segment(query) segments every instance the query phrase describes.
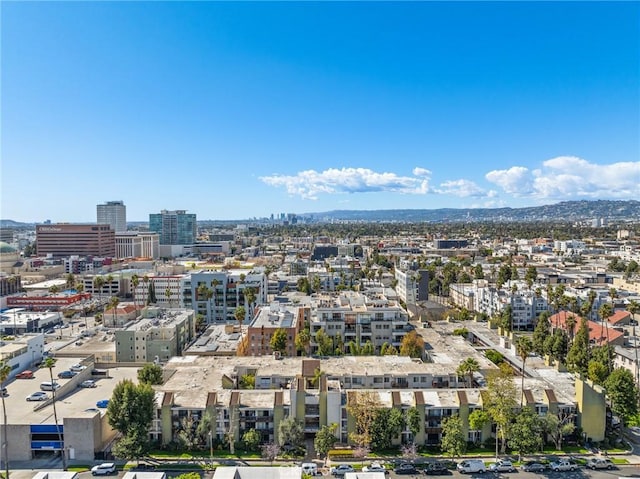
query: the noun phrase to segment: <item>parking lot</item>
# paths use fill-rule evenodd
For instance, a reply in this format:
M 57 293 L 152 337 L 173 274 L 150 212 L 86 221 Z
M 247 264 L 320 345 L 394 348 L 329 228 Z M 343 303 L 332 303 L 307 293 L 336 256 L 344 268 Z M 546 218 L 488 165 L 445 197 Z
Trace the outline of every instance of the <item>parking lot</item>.
M 72 378 L 68 379 L 60 379 L 56 377 L 60 371 L 67 370 L 73 365 L 81 361 L 77 358 L 59 358 L 53 370 L 54 380 L 60 384 L 61 388 L 56 391 L 56 406 L 59 417 L 75 416 L 83 413 L 88 409 L 96 409 L 96 403 L 101 400 L 110 398 L 115 385 L 122 379 L 136 379 L 137 372 L 136 368 L 115 368 L 107 370 L 109 376 L 95 376 L 91 374 L 91 368 L 88 368 Z M 41 368 L 34 370 L 34 379 L 16 379 L 7 385 L 7 395 L 5 399 L 7 410 L 8 422 L 15 424 L 37 424 L 51 421 L 53 411 L 50 405 L 44 406 L 38 402 L 27 402 L 26 397 L 35 392 L 40 390 L 40 383 L 50 381 L 49 369 Z M 78 386 L 84 379 L 96 379 L 96 388 L 82 388 Z M 46 393 L 51 397 L 51 391 Z M 87 411 L 91 413 L 96 411 Z

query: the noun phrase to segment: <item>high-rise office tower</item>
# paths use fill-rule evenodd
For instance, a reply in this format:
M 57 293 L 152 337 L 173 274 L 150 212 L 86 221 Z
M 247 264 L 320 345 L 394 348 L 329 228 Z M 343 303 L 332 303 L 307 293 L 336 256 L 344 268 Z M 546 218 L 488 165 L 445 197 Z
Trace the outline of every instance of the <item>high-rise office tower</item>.
M 112 230 L 116 232 L 124 232 L 127 230 L 126 217 L 126 207 L 122 201 L 107 201 L 106 203 L 97 205 L 97 223 L 102 224 L 109 224 Z
M 158 214 L 149 214 L 149 230 L 160 234 L 160 245 L 190 245 L 196 243 L 197 229 L 196 214 L 187 214 L 185 210 L 177 210 L 173 211 L 163 210 Z

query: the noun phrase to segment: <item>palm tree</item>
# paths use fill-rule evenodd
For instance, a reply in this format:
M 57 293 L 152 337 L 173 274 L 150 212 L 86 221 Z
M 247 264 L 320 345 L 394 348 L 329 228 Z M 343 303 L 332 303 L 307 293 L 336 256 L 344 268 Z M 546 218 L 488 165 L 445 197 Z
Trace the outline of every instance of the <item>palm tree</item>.
M 58 424 L 57 412 L 56 407 L 56 389 L 54 386 L 52 389 L 52 404 L 54 416 L 54 420 L 58 434 L 58 440 L 62 449 L 61 454 L 63 469 L 65 472 L 67 469 L 66 458 L 66 454 L 63 446 L 63 442 L 62 433 Z M 51 357 L 47 357 L 43 362 L 42 367 L 49 369 L 51 383 L 55 384 L 53 376 L 53 368 L 56 364 L 56 360 Z
M 75 283 L 75 278 L 73 274 L 74 273 L 68 273 L 66 276 L 66 285 L 68 289 L 73 288 L 73 287 Z
M 234 312 L 234 316 L 240 327 L 240 329 L 245 318 L 246 312 L 245 307 L 241 305 L 236 308 Z
M 604 324 L 608 322 L 608 318 L 612 315 L 612 306 L 607 303 L 603 303 L 600 307 L 598 311 L 601 321 L 601 331 L 600 346 L 602 346 L 602 341 L 603 337 L 606 337 L 607 352 L 609 353 L 608 364 L 609 373 L 611 373 L 611 349 L 609 345 L 608 325 Z M 606 336 L 603 336 L 602 328 L 606 329 Z
M 248 305 L 250 318 L 254 317 L 253 316 L 253 307 L 256 300 L 256 289 L 252 287 L 249 287 L 244 289 L 244 295 Z
M 1 396 L 2 403 L 3 417 L 3 444 L 0 444 L 0 448 L 2 448 L 3 452 L 3 457 L 5 468 L 5 478 L 9 479 L 8 445 L 7 442 L 8 437 L 7 432 L 8 429 L 6 407 L 4 393 Z M 4 387 L 4 383 L 8 378 L 11 372 L 11 367 L 3 361 L 4 362 L 0 362 L 0 387 Z
M 173 293 L 169 287 L 167 287 L 165 291 L 165 295 L 169 304 L 169 308 L 171 308 L 171 297 Z
M 133 296 L 134 306 L 137 310 L 137 302 L 136 291 L 140 281 L 139 275 L 135 274 L 131 276 L 131 282 L 133 289 Z
M 213 306 L 214 308 L 212 318 L 214 322 L 215 322 L 217 314 L 217 286 L 221 284 L 222 283 L 218 279 L 214 279 L 211 281 L 212 289 Z
M 468 386 L 469 388 L 473 387 L 473 373 L 480 371 L 480 366 L 476 359 L 472 358 L 468 358 L 461 362 L 456 371 L 456 372 L 459 377 L 468 377 Z
M 102 289 L 105 283 L 105 279 L 101 276 L 96 276 L 93 281 L 94 289 L 94 291 L 98 291 L 100 302 L 102 299 Z
M 524 389 L 525 367 L 526 360 L 529 355 L 533 349 L 533 345 L 531 340 L 526 336 L 519 336 L 516 342 L 516 350 L 518 355 L 522 361 L 522 367 L 521 390 L 521 397 L 520 406 L 522 409 L 523 401 Z
M 113 315 L 114 321 L 113 326 L 115 327 L 117 324 L 117 310 L 119 303 L 119 298 L 114 296 L 110 300 L 109 305 L 113 310 Z

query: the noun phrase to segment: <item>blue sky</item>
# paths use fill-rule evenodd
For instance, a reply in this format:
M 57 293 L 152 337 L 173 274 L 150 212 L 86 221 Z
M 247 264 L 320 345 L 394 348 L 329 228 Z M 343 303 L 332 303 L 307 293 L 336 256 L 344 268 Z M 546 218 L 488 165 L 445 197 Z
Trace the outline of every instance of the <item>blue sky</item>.
M 129 220 L 147 221 L 149 213 L 183 208 L 203 219 L 240 219 L 282 213 L 354 209 L 525 206 L 575 199 L 640 199 L 640 4 L 636 2 L 423 2 L 252 3 L 248 2 L 7 2 L 1 2 L 2 129 L 1 218 L 22 221 L 96 221 L 95 205 L 108 200 L 124 200 Z

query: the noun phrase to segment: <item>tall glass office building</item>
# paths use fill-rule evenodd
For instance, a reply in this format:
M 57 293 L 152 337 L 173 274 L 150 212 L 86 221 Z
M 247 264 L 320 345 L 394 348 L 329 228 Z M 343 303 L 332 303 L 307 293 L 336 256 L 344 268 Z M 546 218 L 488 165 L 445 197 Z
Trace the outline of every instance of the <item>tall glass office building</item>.
M 196 243 L 197 229 L 196 214 L 187 214 L 185 210 L 177 210 L 173 211 L 163 210 L 158 214 L 149 214 L 149 227 L 150 231 L 158 233 L 160 237 L 159 245 L 190 245 Z

